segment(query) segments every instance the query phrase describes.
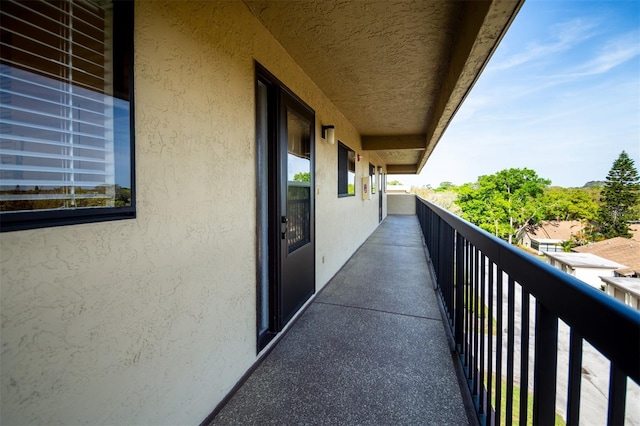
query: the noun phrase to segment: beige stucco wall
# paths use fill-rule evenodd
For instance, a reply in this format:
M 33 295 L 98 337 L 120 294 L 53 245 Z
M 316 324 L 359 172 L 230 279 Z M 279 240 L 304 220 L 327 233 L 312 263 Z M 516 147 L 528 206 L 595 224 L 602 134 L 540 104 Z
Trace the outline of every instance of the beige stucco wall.
M 416 196 L 413 194 L 387 194 L 388 210 L 388 214 L 403 215 L 416 215 Z
M 359 135 L 240 2 L 136 2 L 135 61 L 137 219 L 5 233 L 0 238 L 2 347 L 0 424 L 197 424 L 204 419 L 256 359 L 255 196 L 254 59 L 260 62 L 317 112 L 316 185 L 317 287 L 323 287 L 378 224 L 378 194 L 364 202 L 361 196 L 337 199 L 337 145 L 329 146 L 320 139 L 320 123 L 336 125 L 336 137 L 364 156 L 357 165 L 359 177 L 368 175 L 368 162 L 380 165 L 380 160 L 361 151 Z

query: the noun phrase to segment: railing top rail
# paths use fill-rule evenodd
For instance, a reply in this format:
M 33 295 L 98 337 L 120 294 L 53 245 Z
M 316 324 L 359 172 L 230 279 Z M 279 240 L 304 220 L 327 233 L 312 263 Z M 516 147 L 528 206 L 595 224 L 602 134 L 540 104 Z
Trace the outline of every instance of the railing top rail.
M 429 208 L 479 250 L 492 262 L 516 281 L 541 303 L 575 330 L 614 363 L 631 378 L 640 384 L 640 312 L 628 306 L 604 293 L 516 248 L 476 226 L 417 196 L 419 201 Z

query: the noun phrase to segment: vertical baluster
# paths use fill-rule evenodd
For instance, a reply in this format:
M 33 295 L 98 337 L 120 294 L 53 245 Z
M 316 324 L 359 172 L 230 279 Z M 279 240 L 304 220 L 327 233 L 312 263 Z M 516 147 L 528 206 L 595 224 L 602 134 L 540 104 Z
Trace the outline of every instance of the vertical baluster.
M 470 284 L 472 279 L 471 274 L 471 254 L 472 248 L 469 242 L 465 240 L 464 253 L 464 305 L 465 309 L 464 322 L 464 361 L 465 373 L 467 377 L 467 385 L 471 374 L 471 326 L 471 286 Z
M 487 336 L 488 342 L 487 353 L 488 357 L 487 366 L 487 396 L 488 400 L 487 409 L 487 425 L 493 425 L 495 421 L 494 412 L 492 402 L 492 396 L 494 389 L 492 381 L 493 381 L 494 373 L 493 363 L 494 359 L 493 352 L 494 343 L 493 326 L 494 304 L 494 263 L 490 261 L 488 271 L 488 329 Z
M 526 426 L 528 423 L 528 396 L 529 366 L 529 336 L 530 314 L 530 300 L 529 293 L 521 287 L 521 345 L 520 349 L 521 353 L 520 372 L 520 405 L 519 410 L 520 426 Z
M 507 312 L 507 347 L 506 354 L 507 358 L 506 363 L 507 374 L 506 381 L 506 405 L 505 424 L 511 424 L 513 417 L 514 364 L 515 327 L 515 287 L 513 278 L 509 276 L 508 281 Z
M 496 267 L 497 280 L 496 295 L 496 305 L 497 311 L 496 315 L 497 319 L 496 346 L 496 392 L 496 405 L 495 409 L 496 413 L 496 425 L 499 426 L 501 422 L 502 392 L 501 386 L 502 382 L 502 332 L 503 328 L 502 324 L 503 316 L 503 271 L 498 267 Z
M 449 259 L 449 263 L 447 266 L 447 270 L 451 275 L 451 280 L 449 281 L 451 284 L 449 288 L 449 316 L 451 331 L 453 333 L 455 332 L 454 328 L 455 324 L 455 303 L 456 305 L 455 296 L 456 264 L 455 260 L 457 255 L 456 240 L 457 237 L 455 229 L 451 228 L 449 237 L 451 242 L 451 256 Z
M 570 334 L 569 361 L 567 407 L 567 425 L 572 426 L 577 426 L 579 423 L 580 401 L 581 395 L 581 384 L 582 352 L 582 336 L 571 327 Z
M 479 267 L 479 251 L 477 247 L 474 247 L 473 262 L 474 260 L 473 277 L 473 324 L 474 328 L 473 333 L 473 386 L 472 390 L 477 410 L 479 407 L 479 384 L 481 380 L 478 374 L 479 372 L 479 341 L 480 337 L 479 318 Z
M 486 257 L 480 252 L 480 302 L 480 327 L 479 331 L 480 339 L 479 358 L 480 356 L 479 364 L 480 368 L 478 382 L 477 391 L 479 395 L 479 416 L 485 416 L 487 411 L 487 395 L 485 391 L 484 381 L 485 379 L 485 343 L 486 339 L 485 335 L 487 332 L 485 327 L 486 317 L 485 315 L 486 297 L 485 293 L 486 289 L 486 280 L 485 276 L 486 270 Z
M 536 301 L 535 351 L 534 360 L 534 394 L 533 423 L 537 425 L 549 425 L 554 424 L 555 418 L 556 383 L 557 372 L 558 318 L 538 301 Z
M 459 354 L 463 354 L 463 339 L 464 335 L 463 331 L 464 313 L 464 291 L 463 286 L 464 278 L 463 274 L 464 258 L 464 238 L 458 233 L 456 233 L 456 262 L 455 269 L 456 273 L 455 280 L 455 300 L 454 321 L 454 336 L 457 350 Z
M 626 396 L 626 376 L 612 361 L 610 369 L 610 374 L 607 424 L 610 426 L 624 424 Z
M 446 310 L 449 327 L 452 328 L 453 297 L 454 279 L 454 275 L 453 271 L 455 255 L 453 237 L 454 239 L 454 234 L 450 226 L 447 226 L 444 237 L 448 244 L 446 252 L 441 255 L 447 257 L 447 259 L 440 262 L 440 266 L 443 272 L 447 276 L 446 281 L 447 285 L 446 292 L 443 296 L 446 300 L 445 310 Z
M 449 300 L 449 323 L 450 327 L 453 327 L 453 316 L 454 290 L 455 264 L 453 260 L 455 259 L 455 230 L 451 227 L 449 227 L 449 231 L 448 240 L 450 244 L 449 255 L 448 259 L 449 263 L 447 270 L 450 275 Z

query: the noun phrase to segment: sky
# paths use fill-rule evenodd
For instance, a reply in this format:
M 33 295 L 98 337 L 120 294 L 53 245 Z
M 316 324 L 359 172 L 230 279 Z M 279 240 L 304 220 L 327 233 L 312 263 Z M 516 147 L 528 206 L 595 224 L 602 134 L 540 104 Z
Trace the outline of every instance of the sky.
M 421 186 L 429 184 L 436 188 L 441 182 L 449 181 L 457 185 L 476 181 L 478 176 L 490 174 L 512 167 L 534 169 L 539 176 L 552 180 L 552 185 L 581 188 L 587 181 L 604 180 L 613 163 L 624 149 L 635 162 L 636 169 L 640 170 L 640 1 L 591 1 L 527 0 L 521 9 L 478 81 L 450 124 L 419 176 L 400 175 L 388 177 L 407 185 Z

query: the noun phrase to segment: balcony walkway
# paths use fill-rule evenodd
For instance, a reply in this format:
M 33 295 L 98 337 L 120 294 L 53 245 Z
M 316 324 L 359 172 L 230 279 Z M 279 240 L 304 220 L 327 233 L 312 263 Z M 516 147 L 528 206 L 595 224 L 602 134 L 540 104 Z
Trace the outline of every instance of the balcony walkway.
M 420 229 L 416 216 L 388 216 L 384 221 L 324 289 L 273 350 L 214 419 L 213 425 L 301 424 L 398 425 L 404 424 L 461 425 L 468 421 L 436 297 L 428 270 Z

